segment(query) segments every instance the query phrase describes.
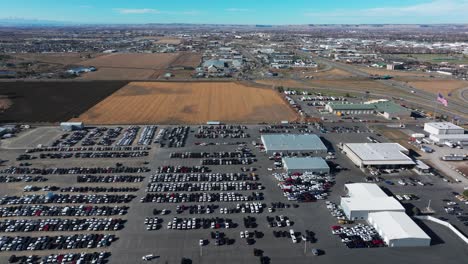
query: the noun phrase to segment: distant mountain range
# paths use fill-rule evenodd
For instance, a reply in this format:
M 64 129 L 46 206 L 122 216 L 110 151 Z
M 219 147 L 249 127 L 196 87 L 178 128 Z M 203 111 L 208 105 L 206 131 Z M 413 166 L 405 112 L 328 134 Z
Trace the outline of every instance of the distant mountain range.
M 0 18 L 0 27 L 17 26 L 59 26 L 76 25 L 76 23 L 66 22 L 62 21 L 44 20 L 36 19 L 14 18 Z

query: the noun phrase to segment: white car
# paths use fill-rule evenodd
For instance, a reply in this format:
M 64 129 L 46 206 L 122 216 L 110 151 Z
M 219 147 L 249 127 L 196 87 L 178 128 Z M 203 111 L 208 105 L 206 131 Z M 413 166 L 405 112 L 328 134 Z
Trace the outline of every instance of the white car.
M 150 255 L 146 255 L 142 257 L 142 260 L 147 261 L 149 261 L 153 259 L 154 257 L 154 255 L 152 254 L 148 254 Z

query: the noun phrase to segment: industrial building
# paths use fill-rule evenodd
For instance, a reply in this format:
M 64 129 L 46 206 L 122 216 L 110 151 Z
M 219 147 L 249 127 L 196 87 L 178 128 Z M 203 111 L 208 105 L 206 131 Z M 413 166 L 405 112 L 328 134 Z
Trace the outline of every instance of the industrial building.
M 80 130 L 84 129 L 84 123 L 82 122 L 63 122 L 59 124 L 61 125 L 60 126 L 63 131 L 69 131 Z
M 429 139 L 436 143 L 438 143 L 443 144 L 447 142 L 454 143 L 461 145 L 468 145 L 468 134 L 431 134 L 429 137 Z
M 408 215 L 404 212 L 398 212 L 384 211 L 382 212 L 377 212 L 369 213 L 368 220 L 369 224 L 373 225 L 376 230 L 389 247 L 405 247 L 426 246 L 430 246 L 431 239 Z
M 289 173 L 298 173 L 311 172 L 315 174 L 330 174 L 330 168 L 327 163 L 323 158 L 319 157 L 297 157 L 295 158 L 283 158 L 282 160 L 284 169 Z
M 349 158 L 360 168 L 392 169 L 399 168 L 412 168 L 415 166 L 415 162 L 411 158 L 407 156 L 408 150 L 399 144 L 397 143 L 349 143 L 343 145 L 343 151 L 346 155 Z
M 438 135 L 459 134 L 464 134 L 464 129 L 461 127 L 449 122 L 433 122 L 429 123 L 425 123 L 424 127 L 424 131 L 425 131 L 432 135 Z
M 319 154 L 327 152 L 327 148 L 318 136 L 314 134 L 269 134 L 267 135 L 262 135 L 261 140 L 267 153 L 280 152 L 311 152 Z
M 404 207 L 394 198 L 389 196 L 381 190 L 379 186 L 375 184 L 365 183 L 357 183 L 355 184 L 345 184 L 345 189 L 347 192 L 349 197 L 342 197 L 340 205 L 348 219 L 353 220 L 366 220 L 369 213 L 373 212 L 390 211 L 405 212 Z
M 349 103 L 330 103 L 325 106 L 325 109 L 331 113 L 339 115 L 364 115 L 375 114 L 380 115 L 389 120 L 394 119 L 398 119 L 407 118 L 411 116 L 411 112 L 407 109 L 391 101 L 385 100 L 377 100 L 364 103 L 355 104 Z
M 431 239 L 405 212 L 405 208 L 394 198 L 387 195 L 378 185 L 369 183 L 354 183 L 352 184 L 345 184 L 345 189 L 348 193 L 348 197 L 342 197 L 340 205 L 348 219 L 355 220 L 365 220 L 374 227 L 389 247 L 405 247 L 430 246 Z

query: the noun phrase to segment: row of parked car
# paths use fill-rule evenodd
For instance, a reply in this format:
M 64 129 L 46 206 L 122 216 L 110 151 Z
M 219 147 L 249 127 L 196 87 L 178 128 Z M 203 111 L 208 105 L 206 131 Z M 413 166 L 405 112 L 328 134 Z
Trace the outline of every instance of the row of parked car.
M 58 254 L 54 254 L 43 256 L 32 255 L 26 256 L 21 256 L 11 255 L 9 259 L 9 263 L 17 263 L 40 264 L 46 264 L 69 263 L 83 263 L 102 264 L 107 263 L 110 256 L 110 252 L 98 252 L 88 253 L 85 252 L 81 253 L 74 253 Z
M 290 220 L 288 216 L 280 215 L 278 216 L 267 216 L 266 218 L 268 225 L 268 227 L 281 227 L 290 226 L 294 225 L 294 222 Z
M 170 153 L 170 158 L 191 159 L 213 158 L 244 158 L 253 157 L 256 155 L 253 155 L 250 151 L 244 150 L 246 151 L 237 151 L 215 152 L 176 152 Z
M 252 182 L 238 181 L 236 182 L 197 182 L 193 183 L 191 182 L 169 183 L 149 183 L 146 189 L 147 192 L 178 192 L 211 191 L 235 191 L 258 190 L 262 190 L 263 188 L 262 184 L 257 182 Z
M 255 158 L 234 158 L 230 159 L 202 159 L 201 161 L 201 165 L 248 165 L 253 163 L 257 161 Z
M 209 214 L 213 213 L 215 209 L 219 208 L 219 206 L 214 204 L 208 205 L 202 205 L 198 204 L 200 205 L 177 205 L 176 208 L 176 212 L 177 214 L 181 214 L 186 211 L 190 212 L 188 213 L 191 214 Z
M 196 132 L 195 135 L 196 138 L 209 138 L 213 139 L 218 138 L 248 138 L 251 136 L 243 130 L 247 129 L 247 127 L 246 126 L 234 125 L 221 125 L 219 126 L 200 126 Z
M 310 172 L 306 172 L 301 174 L 290 175 L 286 173 L 274 173 L 273 175 L 279 182 L 278 186 L 282 190 L 284 195 L 289 201 L 309 202 L 317 200 L 321 200 L 325 199 L 328 195 L 328 191 L 333 185 L 335 181 L 333 176 L 327 175 L 318 175 Z
M 70 206 L 58 206 L 36 205 L 23 205 L 19 206 L 0 207 L 0 217 L 19 217 L 60 216 L 86 216 L 90 217 L 95 216 L 108 216 L 123 215 L 127 214 L 129 207 L 127 206 L 92 206 L 88 205 Z
M 77 176 L 77 182 L 80 183 L 136 183 L 144 181 L 145 176 L 121 175 L 105 176 L 99 175 L 84 175 L 80 176 Z
M 114 151 L 147 151 L 151 149 L 151 147 L 143 146 L 103 146 L 105 147 L 100 146 L 96 147 L 83 146 L 81 147 L 44 147 L 28 149 L 27 148 L 26 153 L 49 152 L 79 152 L 86 151 L 90 152 L 107 151 L 107 152 Z
M 173 220 L 167 223 L 167 229 L 183 230 L 194 229 L 218 229 L 223 228 L 227 229 L 229 228 L 233 228 L 237 226 L 231 219 L 215 217 L 216 218 L 182 218 L 174 217 Z
M 185 146 L 187 137 L 190 130 L 191 129 L 187 126 L 177 126 L 179 127 L 174 127 L 165 129 L 161 129 L 159 134 L 156 136 L 155 143 L 159 143 L 161 147 L 174 148 L 181 148 Z
M 19 236 L 12 237 L 10 236 L 4 236 L 0 237 L 0 251 L 14 251 L 37 250 L 74 249 L 87 248 L 108 247 L 116 239 L 115 235 L 107 234 L 74 234 L 76 235 L 56 236 L 47 236 L 35 237 L 25 236 L 27 237 Z
M 54 218 L 50 219 L 17 219 L 0 221 L 0 232 L 19 232 L 58 231 L 116 231 L 122 229 L 125 221 L 121 219 L 105 218 L 67 219 Z
M 341 240 L 347 247 L 352 248 L 378 247 L 386 246 L 384 242 L 380 237 L 377 232 L 373 227 L 363 224 L 358 224 L 355 226 L 349 227 L 335 226 L 331 226 L 332 234 L 339 236 Z
M 231 192 L 225 193 L 147 193 L 145 197 L 142 197 L 140 201 L 143 203 L 153 202 L 160 203 L 175 203 L 198 202 L 225 202 L 246 201 L 263 200 L 263 193 L 253 192 L 249 195 Z
M 131 146 L 136 138 L 140 128 L 139 126 L 130 126 L 124 130 L 123 135 L 116 143 L 117 146 Z
M 103 193 L 107 192 L 111 193 L 116 192 L 127 192 L 125 193 L 131 192 L 135 192 L 139 190 L 139 188 L 137 187 L 103 187 L 95 186 L 97 187 L 89 186 L 72 186 L 70 187 L 64 187 L 60 188 L 60 192 L 72 192 L 87 193 L 91 192 L 96 193 Z
M 50 193 L 48 194 L 42 194 L 40 195 L 36 194 L 17 196 L 4 196 L 0 198 L 0 204 L 3 205 L 31 204 L 44 204 L 55 203 L 57 204 L 62 203 L 66 204 L 73 203 L 92 204 L 115 203 L 129 203 L 137 196 L 128 194 L 121 195 L 95 194 L 84 195 L 58 194 Z
M 149 155 L 149 151 L 134 151 L 116 152 L 112 152 L 102 151 L 100 152 L 76 152 L 72 153 L 68 152 L 55 152 L 41 153 L 39 156 L 40 159 L 58 159 L 79 158 L 138 158 L 145 157 Z
M 174 166 L 171 165 L 167 166 L 161 166 L 157 168 L 156 173 L 203 173 L 208 172 L 210 171 L 208 167 L 204 166 L 180 166 L 182 165 Z
M 128 167 L 124 166 L 108 167 L 83 167 L 61 168 L 34 168 L 16 167 L 12 166 L 0 171 L 0 174 L 15 174 L 50 175 L 55 175 L 78 174 L 100 174 L 123 173 L 143 173 L 151 170 L 147 167 Z
M 265 204 L 258 202 L 255 202 L 251 203 L 243 203 L 239 204 L 239 203 L 234 207 L 223 207 L 219 209 L 220 214 L 225 214 L 244 213 L 259 214 L 263 212 L 263 210 L 266 206 Z
M 237 173 L 176 173 L 159 173 L 151 176 L 149 181 L 150 183 L 161 182 L 220 182 L 231 181 L 229 182 L 238 181 L 256 181 L 257 177 L 251 174 Z
M 142 133 L 141 133 L 138 141 L 138 145 L 151 145 L 157 129 L 157 126 L 153 126 L 153 125 L 151 126 L 145 126 L 143 129 Z
M 16 176 L 11 176 L 7 175 L 7 176 L 2 175 L 1 177 L 0 175 L 0 183 L 22 182 L 44 182 L 48 179 L 42 176 L 32 176 L 28 175 Z

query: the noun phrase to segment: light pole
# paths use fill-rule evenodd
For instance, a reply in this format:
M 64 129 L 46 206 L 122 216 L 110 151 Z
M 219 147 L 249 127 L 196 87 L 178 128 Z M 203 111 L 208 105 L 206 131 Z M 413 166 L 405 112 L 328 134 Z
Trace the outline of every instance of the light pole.
M 306 256 L 307 250 L 307 240 L 304 240 L 304 253 Z

